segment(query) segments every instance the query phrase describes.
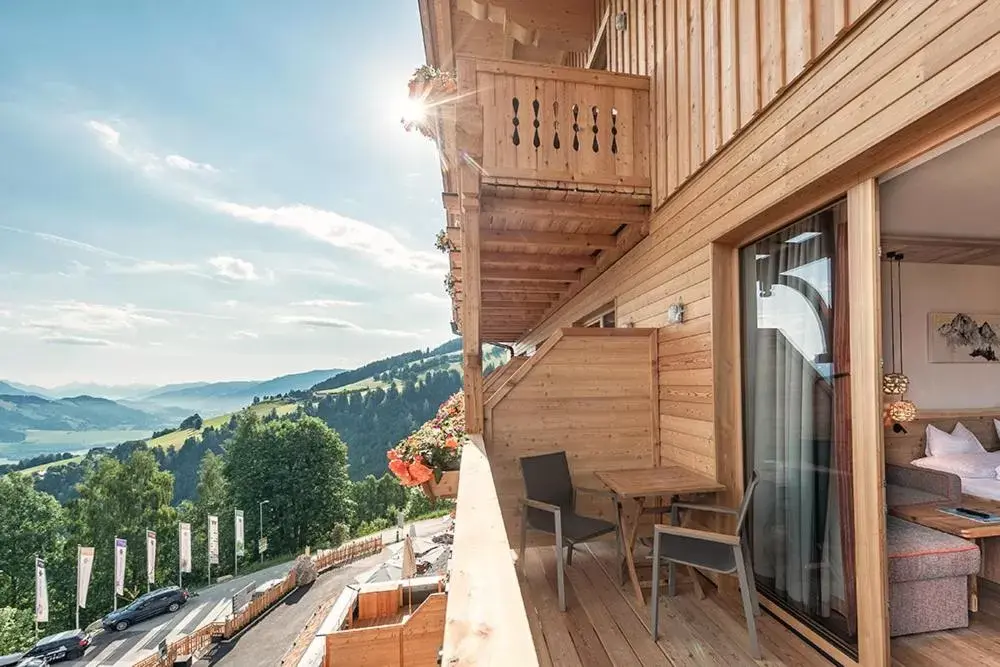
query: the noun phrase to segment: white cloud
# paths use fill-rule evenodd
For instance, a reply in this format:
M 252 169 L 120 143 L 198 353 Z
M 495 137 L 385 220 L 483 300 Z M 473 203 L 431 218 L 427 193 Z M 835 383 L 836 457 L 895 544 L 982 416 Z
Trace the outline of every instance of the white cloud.
M 397 268 L 426 273 L 436 273 L 446 268 L 447 260 L 439 253 L 412 250 L 406 247 L 392 234 L 373 225 L 332 212 L 300 204 L 275 208 L 260 206 L 256 207 L 225 201 L 212 201 L 211 205 L 214 209 L 237 219 L 268 225 L 301 233 L 336 247 L 354 251 L 370 256 L 380 265 L 387 268 Z
M 146 275 L 151 274 L 174 273 L 193 273 L 197 271 L 197 265 L 189 263 L 179 263 L 163 262 L 155 260 L 137 260 L 130 264 L 122 264 L 109 262 L 105 264 L 109 271 L 113 273 Z
M 200 163 L 189 159 L 180 155 L 168 155 L 165 159 L 166 164 L 172 167 L 186 171 L 203 172 L 214 173 L 218 171 L 213 165 L 206 163 Z
M 315 308 L 325 308 L 348 307 L 358 306 L 362 304 L 356 301 L 328 299 L 318 299 L 314 300 L 308 300 L 291 303 L 293 307 Z
M 86 124 L 87 128 L 97 136 L 106 150 L 147 173 L 162 171 L 164 166 L 188 172 L 214 173 L 218 171 L 213 165 L 199 162 L 178 154 L 170 154 L 164 157 L 153 152 L 145 151 L 123 144 L 121 132 L 106 123 L 95 120 L 89 120 Z
M 256 339 L 259 337 L 257 333 L 249 331 L 236 331 L 230 334 L 229 338 L 234 340 L 247 339 Z
M 66 335 L 48 335 L 41 338 L 42 341 L 50 344 L 105 347 L 113 345 L 112 341 L 100 338 Z
M 71 267 L 67 270 L 58 272 L 58 275 L 70 278 L 79 278 L 84 276 L 90 271 L 90 267 L 76 260 L 71 260 Z
M 445 295 L 442 295 L 425 292 L 412 294 L 412 298 L 415 300 L 425 302 L 424 303 L 450 305 L 451 303 L 451 299 Z
M 117 153 L 121 150 L 120 133 L 109 125 L 93 120 L 87 121 L 87 127 L 97 134 L 107 148 Z
M 276 318 L 279 323 L 297 325 L 309 328 L 330 329 L 336 329 L 360 333 L 390 337 L 411 338 L 421 336 L 417 333 L 406 331 L 387 329 L 367 329 L 349 321 L 336 318 L 313 316 L 280 316 Z
M 235 308 L 239 306 L 240 302 L 236 300 L 231 299 L 223 302 L 222 306 L 223 305 L 228 308 Z
M 217 256 L 208 261 L 216 270 L 217 275 L 233 280 L 240 281 L 257 281 L 259 277 L 252 263 L 248 261 L 233 257 L 227 256 Z
M 166 320 L 145 314 L 141 310 L 130 304 L 119 306 L 112 306 L 75 301 L 54 302 L 46 307 L 37 306 L 32 309 L 40 311 L 44 314 L 39 318 L 28 321 L 27 326 L 33 329 L 47 330 L 57 334 L 63 332 L 92 333 L 112 333 L 136 330 L 139 326 L 168 324 Z

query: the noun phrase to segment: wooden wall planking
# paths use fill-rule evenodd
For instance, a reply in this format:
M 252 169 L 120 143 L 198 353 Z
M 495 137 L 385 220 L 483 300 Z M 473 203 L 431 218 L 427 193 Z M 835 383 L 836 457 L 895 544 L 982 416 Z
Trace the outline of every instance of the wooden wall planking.
M 993 420 L 1000 418 L 1000 408 L 993 409 L 929 411 L 924 413 L 918 411 L 918 418 L 913 422 L 904 424 L 905 433 L 896 433 L 890 426 L 884 430 L 885 458 L 887 463 L 905 465 L 918 458 L 925 456 L 926 438 L 926 429 L 928 425 L 933 425 L 950 433 L 959 421 L 972 431 L 987 450 L 994 451 L 1000 449 L 1000 440 Z
M 620 324 L 659 328 L 661 415 L 676 414 L 711 423 L 713 416 L 715 368 L 681 368 L 669 358 L 713 349 L 713 298 L 703 290 L 712 288 L 710 244 L 725 237 L 749 241 L 753 234 L 792 220 L 787 211 L 803 213 L 843 194 L 862 174 L 877 175 L 922 146 L 933 147 L 935 134 L 926 129 L 958 123 L 975 107 L 985 121 L 1000 84 L 1000 0 L 957 4 L 918 0 L 904 3 L 881 3 L 862 17 L 856 27 L 821 56 L 819 61 L 785 91 L 779 102 L 766 109 L 653 216 L 650 235 L 519 342 L 518 349 L 536 346 L 558 328 L 615 299 Z M 726 478 L 731 477 L 730 465 L 702 443 L 660 421 L 661 458 Z M 814 5 L 811 53 L 820 53 L 823 39 L 846 20 L 821 2 Z M 666 307 L 679 299 L 686 305 L 687 321 L 678 325 L 665 325 Z M 689 0 L 679 0 L 674 18 L 670 2 L 663 17 L 675 30 Z M 742 78 L 738 99 L 754 99 L 756 92 Z M 742 14 L 737 20 L 740 42 L 746 39 Z M 677 141 L 685 142 L 683 119 Z M 959 95 L 962 107 L 948 107 Z M 745 124 L 741 101 L 739 120 Z M 736 0 L 738 10 L 748 3 Z M 681 99 L 686 88 L 677 86 Z
M 654 203 L 660 204 L 793 81 L 879 0 L 674 0 L 664 3 L 653 0 L 596 0 L 601 13 L 610 1 L 608 70 L 652 77 L 653 128 L 661 154 L 654 175 Z M 626 31 L 614 28 L 614 16 L 622 11 L 629 16 Z
M 657 402 L 655 358 L 657 347 L 655 330 L 625 329 L 572 329 L 560 331 L 507 380 L 506 386 L 487 403 L 486 442 L 498 495 L 511 545 L 519 542 L 518 498 L 524 494 L 519 464 L 520 457 L 566 450 L 576 485 L 601 488 L 592 474 L 597 471 L 649 466 L 657 462 L 654 426 L 660 417 Z M 612 509 L 606 498 L 581 497 L 581 511 L 611 519 Z M 683 417 L 676 417 L 676 428 L 692 430 Z

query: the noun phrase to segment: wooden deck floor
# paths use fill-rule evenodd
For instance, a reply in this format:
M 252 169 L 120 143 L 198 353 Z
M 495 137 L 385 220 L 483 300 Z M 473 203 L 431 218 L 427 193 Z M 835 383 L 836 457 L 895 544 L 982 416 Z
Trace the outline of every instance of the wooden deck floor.
M 980 582 L 980 611 L 970 615 L 970 624 L 969 628 L 901 637 L 892 640 L 891 654 L 894 667 L 937 667 L 941 665 L 952 667 L 981 667 L 998 664 L 1000 653 L 1000 587 L 986 582 Z
M 614 542 L 595 542 L 576 551 L 572 567 L 566 568 L 567 612 L 559 613 L 555 583 L 555 554 L 552 548 L 528 549 L 521 586 L 541 667 L 598 667 L 663 666 L 690 667 L 756 665 L 799 667 L 818 666 L 827 667 L 831 664 L 823 655 L 812 649 L 765 611 L 758 620 L 758 630 L 764 659 L 758 662 L 750 657 L 745 623 L 738 597 L 707 588 L 708 597 L 698 600 L 687 576 L 679 576 L 678 595 L 670 599 L 661 597 L 660 640 L 655 643 L 649 633 L 647 607 L 640 606 L 613 575 Z

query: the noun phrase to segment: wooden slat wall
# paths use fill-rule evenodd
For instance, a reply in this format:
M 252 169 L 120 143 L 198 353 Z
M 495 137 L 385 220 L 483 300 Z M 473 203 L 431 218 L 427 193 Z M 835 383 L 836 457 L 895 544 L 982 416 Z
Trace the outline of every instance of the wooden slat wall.
M 987 450 L 992 451 L 1000 449 L 1000 441 L 993 420 L 1000 418 L 1000 408 L 989 410 L 967 411 L 936 411 L 925 414 L 918 413 L 918 418 L 913 422 L 905 424 L 906 433 L 896 433 L 890 426 L 884 430 L 885 455 L 887 463 L 905 465 L 918 458 L 925 456 L 926 438 L 926 429 L 928 425 L 933 425 L 950 433 L 959 421 L 972 431 Z
M 517 500 L 524 492 L 518 458 L 562 450 L 567 452 L 575 484 L 601 488 L 593 475 L 595 471 L 649 466 L 654 463 L 651 338 L 656 333 L 648 330 L 645 335 L 606 335 L 601 333 L 616 330 L 582 329 L 580 335 L 563 336 L 521 377 L 512 379 L 514 386 L 487 411 L 487 448 L 508 535 L 512 545 L 519 544 Z M 605 499 L 582 498 L 582 510 L 592 515 L 610 518 L 612 505 Z
M 877 0 L 673 0 L 664 3 L 653 0 L 611 0 L 609 71 L 652 76 L 653 80 L 652 97 L 655 135 L 666 159 L 657 160 L 654 182 L 654 202 L 659 205 L 797 77 Z M 624 32 L 614 29 L 614 16 L 626 11 L 629 25 Z
M 864 173 L 876 174 L 933 139 L 926 129 L 958 122 L 988 102 L 1000 87 L 992 76 L 1000 72 L 1000 1 L 950 3 L 916 0 L 878 5 L 856 27 L 788 90 L 779 103 L 766 110 L 653 216 L 650 235 L 530 333 L 517 348 L 536 346 L 555 331 L 614 299 L 619 323 L 659 328 L 661 458 L 727 479 L 732 471 L 717 470 L 720 459 L 713 433 L 714 408 L 711 315 L 711 242 L 724 236 L 745 236 L 749 226 L 759 230 L 842 195 Z M 678 300 L 686 305 L 686 322 L 671 326 L 665 324 L 667 306 Z M 963 97 L 963 105 L 952 110 L 944 105 L 979 84 L 984 92 Z M 924 124 L 895 137 L 920 118 Z

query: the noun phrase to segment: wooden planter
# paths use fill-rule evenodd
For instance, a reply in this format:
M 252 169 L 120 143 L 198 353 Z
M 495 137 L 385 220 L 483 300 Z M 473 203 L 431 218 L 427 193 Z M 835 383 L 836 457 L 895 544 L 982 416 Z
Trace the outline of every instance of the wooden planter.
M 453 471 L 444 471 L 440 481 L 436 482 L 433 479 L 421 485 L 423 492 L 432 500 L 439 498 L 452 498 L 457 497 L 459 482 L 459 471 L 455 470 Z

